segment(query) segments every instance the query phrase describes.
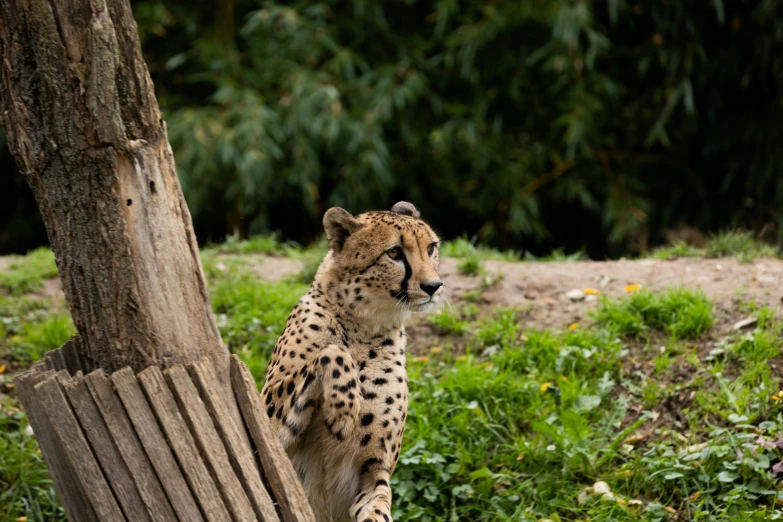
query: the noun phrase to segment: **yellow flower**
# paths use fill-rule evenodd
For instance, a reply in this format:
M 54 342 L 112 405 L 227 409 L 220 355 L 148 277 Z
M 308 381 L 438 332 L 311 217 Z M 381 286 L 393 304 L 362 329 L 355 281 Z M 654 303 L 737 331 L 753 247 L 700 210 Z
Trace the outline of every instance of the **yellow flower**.
M 493 366 L 492 363 L 487 363 L 482 367 L 486 370 L 490 370 Z
M 774 401 L 781 401 L 781 397 L 777 395 L 772 395 L 771 398 Z
M 641 289 L 642 285 L 637 283 L 635 284 L 630 284 L 625 286 L 624 289 L 627 292 L 633 292 L 638 290 Z
M 584 294 L 591 295 L 597 295 L 601 293 L 601 291 L 597 289 L 591 288 L 585 288 L 583 291 Z
M 455 358 L 459 361 L 465 361 L 467 360 L 467 356 L 466 355 L 462 355 Z
M 567 383 L 570 381 L 564 376 L 560 376 L 560 380 L 565 383 Z
M 16 517 L 16 522 L 27 522 L 28 518 L 27 516 L 22 516 L 17 518 Z
M 553 383 L 551 382 L 544 382 L 540 387 L 540 392 L 542 392 L 542 393 L 546 391 L 551 387 Z
M 524 454 L 519 454 L 516 458 L 517 461 L 520 461 L 524 459 Z
M 579 324 L 577 323 L 573 323 L 568 327 L 569 331 L 573 331 L 579 327 Z
M 429 361 L 429 357 L 427 356 L 422 356 L 415 359 L 413 359 L 417 362 L 425 363 Z
M 442 347 L 438 346 L 431 348 L 430 352 L 435 354 L 437 353 L 441 353 L 442 351 Z
M 0 374 L 5 373 L 7 368 L 5 364 L 0 364 Z

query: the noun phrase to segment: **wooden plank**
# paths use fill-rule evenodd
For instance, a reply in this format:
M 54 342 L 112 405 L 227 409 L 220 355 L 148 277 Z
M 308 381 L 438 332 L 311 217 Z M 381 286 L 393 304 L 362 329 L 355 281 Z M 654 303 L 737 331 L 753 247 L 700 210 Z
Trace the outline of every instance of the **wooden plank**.
M 80 370 L 84 373 L 89 373 L 93 370 L 87 365 L 85 360 L 80 352 L 81 348 L 81 344 L 78 336 L 74 336 L 59 348 L 59 350 L 62 355 L 66 368 L 72 376 L 73 375 Z
M 203 402 L 183 366 L 175 365 L 165 371 L 164 374 L 201 452 L 205 459 L 209 470 L 218 487 L 225 502 L 234 520 L 238 522 L 256 520 L 253 510 L 248 498 L 231 466 L 227 453 Z
M 58 379 L 68 397 L 69 401 L 92 448 L 115 496 L 128 520 L 144 522 L 152 520 L 149 515 L 132 476 L 117 448 L 109 431 L 84 379 L 73 379 L 64 372 L 59 372 Z
M 260 472 L 256 464 L 256 460 L 246 436 L 241 438 L 239 430 L 245 428 L 237 426 L 234 420 L 228 413 L 219 385 L 208 361 L 203 358 L 188 365 L 188 369 L 193 381 L 210 414 L 225 447 L 233 469 L 250 501 L 255 513 L 262 522 L 280 522 L 272 500 L 263 483 Z
M 146 506 L 150 519 L 156 522 L 176 522 L 176 517 L 163 489 L 120 401 L 115 393 L 111 382 L 102 369 L 88 374 L 85 378 L 88 388 L 107 426 L 114 444 L 126 465 Z
M 265 413 L 256 384 L 248 368 L 236 355 L 231 355 L 231 380 L 235 395 L 247 427 L 255 444 L 266 477 L 285 522 L 315 522 L 315 518 L 303 487 L 289 459 L 271 427 Z
M 60 371 L 66 369 L 65 361 L 63 357 L 62 353 L 59 348 L 47 353 L 46 358 L 49 359 L 51 367 L 56 371 Z
M 64 394 L 54 376 L 37 384 L 34 389 L 60 443 L 64 454 L 71 464 L 75 476 L 92 506 L 98 519 L 103 522 L 126 521 L 97 462 L 77 420 L 67 402 Z
M 156 366 L 151 366 L 138 374 L 138 379 L 161 427 L 179 463 L 185 477 L 206 519 L 210 522 L 225 522 L 231 519 L 225 504 L 200 454 L 199 450 L 177 405 L 176 400 L 166 384 L 162 371 Z
M 44 365 L 39 361 L 29 371 L 19 375 L 14 380 L 16 391 L 25 410 L 42 452 L 57 493 L 69 519 L 75 521 L 98 522 L 98 519 L 78 480 L 61 444 L 56 436 L 37 394 L 34 389 L 35 385 L 44 380 L 54 377 L 54 371 L 43 371 Z
M 131 369 L 127 367 L 111 375 L 111 379 L 118 395 L 122 402 L 149 459 L 152 464 L 176 514 L 181 522 L 204 522 L 203 518 L 192 494 L 151 409 Z

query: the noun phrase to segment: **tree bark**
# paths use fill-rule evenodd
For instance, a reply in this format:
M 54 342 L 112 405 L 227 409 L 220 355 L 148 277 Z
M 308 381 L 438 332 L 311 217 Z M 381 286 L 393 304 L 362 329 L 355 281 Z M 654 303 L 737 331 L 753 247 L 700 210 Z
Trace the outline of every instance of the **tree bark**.
M 5 125 L 10 149 L 34 193 L 54 251 L 65 295 L 86 357 L 110 373 L 128 365 L 136 372 L 152 365 L 186 364 L 205 355 L 214 357 L 218 378 L 228 387 L 227 358 L 212 312 L 191 220 L 177 177 L 173 157 L 146 64 L 142 58 L 136 25 L 127 0 L 0 0 L 0 122 Z

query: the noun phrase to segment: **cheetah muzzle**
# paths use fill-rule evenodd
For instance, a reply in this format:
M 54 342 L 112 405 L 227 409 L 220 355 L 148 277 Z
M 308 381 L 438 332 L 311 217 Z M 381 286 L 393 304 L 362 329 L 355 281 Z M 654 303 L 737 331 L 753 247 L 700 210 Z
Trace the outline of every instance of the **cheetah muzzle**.
M 340 208 L 330 208 L 322 218 L 330 248 L 316 274 L 312 286 L 294 308 L 275 347 L 262 392 L 266 412 L 297 471 L 319 522 L 391 522 L 391 477 L 399 457 L 408 404 L 404 319 L 411 313 L 431 310 L 441 301 L 442 283 L 438 274 L 439 239 L 412 204 L 400 201 L 389 211 L 374 211 L 355 216 Z

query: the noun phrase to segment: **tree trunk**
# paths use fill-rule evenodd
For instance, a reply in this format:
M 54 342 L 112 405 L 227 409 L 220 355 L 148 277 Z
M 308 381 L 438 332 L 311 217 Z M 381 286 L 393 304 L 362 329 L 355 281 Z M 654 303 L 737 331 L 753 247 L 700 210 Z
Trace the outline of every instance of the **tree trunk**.
M 37 200 L 54 251 L 63 287 L 86 358 L 110 373 L 128 365 L 137 372 L 151 365 L 185 364 L 206 355 L 214 358 L 219 379 L 228 386 L 227 357 L 211 309 L 191 220 L 177 177 L 173 158 L 148 71 L 141 54 L 137 28 L 127 0 L 0 0 L 0 105 L 10 147 Z
M 0 117 L 6 126 L 10 148 L 32 189 L 43 217 L 78 335 L 14 379 L 68 517 L 82 521 L 190 521 L 257 520 L 263 522 L 314 522 L 314 517 L 295 472 L 260 409 L 258 391 L 245 365 L 228 357 L 212 313 L 191 219 L 176 174 L 173 158 L 127 0 L 0 0 Z

